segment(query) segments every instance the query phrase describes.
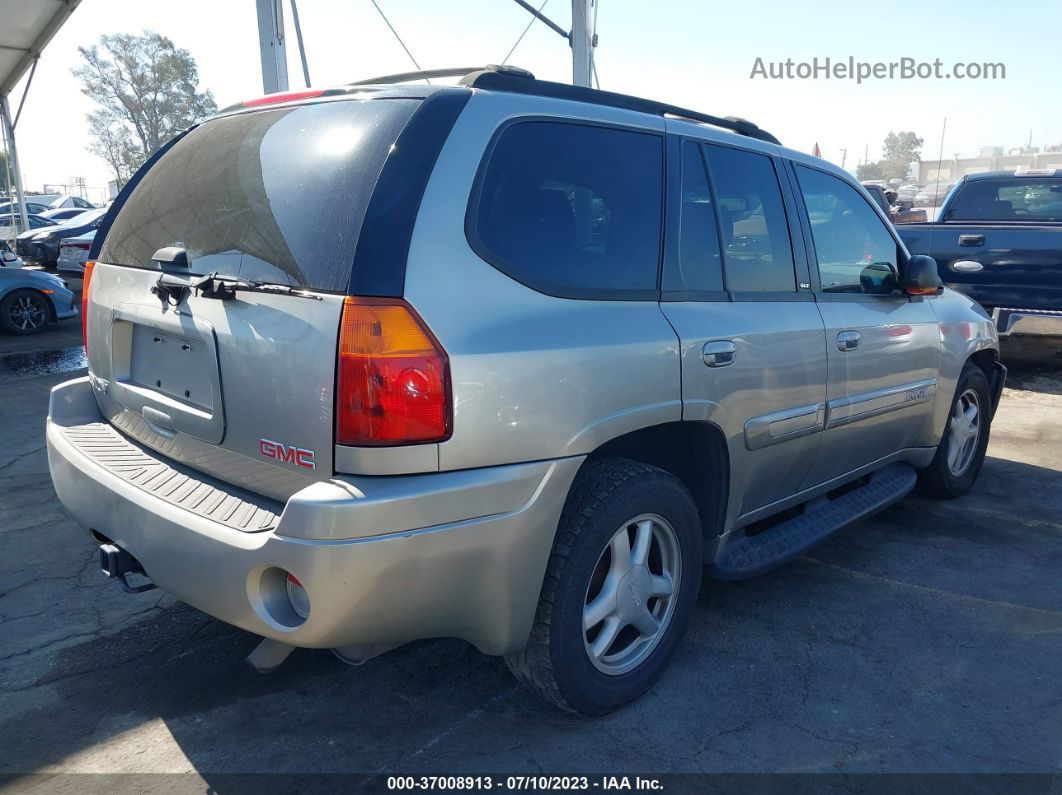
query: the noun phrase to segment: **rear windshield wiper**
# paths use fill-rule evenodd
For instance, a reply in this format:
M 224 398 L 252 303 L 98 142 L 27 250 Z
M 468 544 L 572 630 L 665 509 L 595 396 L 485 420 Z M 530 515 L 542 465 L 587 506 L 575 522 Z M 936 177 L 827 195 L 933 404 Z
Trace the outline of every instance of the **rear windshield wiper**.
M 187 285 L 195 290 L 197 294 L 207 298 L 213 298 L 221 300 L 230 300 L 236 298 L 236 291 L 267 293 L 289 295 L 316 300 L 323 300 L 321 296 L 306 290 L 285 285 L 220 276 L 216 272 L 192 281 Z

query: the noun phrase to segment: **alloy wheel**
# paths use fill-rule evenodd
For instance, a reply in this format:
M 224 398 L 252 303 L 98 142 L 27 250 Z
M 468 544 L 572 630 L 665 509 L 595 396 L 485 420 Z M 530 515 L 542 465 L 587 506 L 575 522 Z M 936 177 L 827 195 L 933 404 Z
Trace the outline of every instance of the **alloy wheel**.
M 981 426 L 981 416 L 979 398 L 976 390 L 968 389 L 959 395 L 954 405 L 949 422 L 950 435 L 947 460 L 949 470 L 953 476 L 960 477 L 967 471 L 975 457 L 979 441 Z
M 47 313 L 40 299 L 30 295 L 19 295 L 11 305 L 8 311 L 8 316 L 14 326 L 23 331 L 33 331 L 43 326 L 47 319 Z
M 583 625 L 584 647 L 593 665 L 601 672 L 611 676 L 630 672 L 648 657 L 666 632 L 676 606 L 682 566 L 680 547 L 676 532 L 669 522 L 657 514 L 643 514 L 630 520 L 617 530 L 600 554 L 588 586 L 583 607 Z

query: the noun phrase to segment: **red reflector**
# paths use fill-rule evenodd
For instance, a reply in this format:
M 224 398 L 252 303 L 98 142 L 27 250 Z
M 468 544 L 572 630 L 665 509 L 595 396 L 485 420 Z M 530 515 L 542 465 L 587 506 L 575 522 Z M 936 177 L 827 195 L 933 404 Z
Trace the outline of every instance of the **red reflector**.
M 86 358 L 88 354 L 88 345 L 87 322 L 89 302 L 89 295 L 91 279 L 93 271 L 96 261 L 90 260 L 84 264 L 81 304 L 81 314 L 83 333 L 83 343 L 85 348 Z
M 253 99 L 247 100 L 240 104 L 244 107 L 253 107 L 321 96 L 325 93 L 324 89 L 295 92 L 288 92 L 276 93 Z
M 442 441 L 449 437 L 451 422 L 450 385 L 448 359 L 445 352 L 410 306 L 400 299 L 371 299 L 347 297 L 344 304 L 340 333 L 337 374 L 336 405 L 336 444 L 364 446 L 396 445 Z

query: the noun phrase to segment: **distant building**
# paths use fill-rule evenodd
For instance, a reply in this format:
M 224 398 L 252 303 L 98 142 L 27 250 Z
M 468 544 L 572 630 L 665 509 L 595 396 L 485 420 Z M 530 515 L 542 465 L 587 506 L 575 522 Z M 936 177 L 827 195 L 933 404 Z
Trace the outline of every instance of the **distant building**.
M 1033 147 L 1021 147 L 1004 155 L 1001 147 L 982 147 L 979 157 L 945 159 L 941 161 L 933 160 L 922 160 L 917 165 L 917 180 L 920 184 L 927 185 L 937 182 L 951 184 L 966 175 L 1001 170 L 1012 170 L 1020 167 L 1049 170 L 1062 169 L 1062 144 L 1045 147 L 1043 152 Z

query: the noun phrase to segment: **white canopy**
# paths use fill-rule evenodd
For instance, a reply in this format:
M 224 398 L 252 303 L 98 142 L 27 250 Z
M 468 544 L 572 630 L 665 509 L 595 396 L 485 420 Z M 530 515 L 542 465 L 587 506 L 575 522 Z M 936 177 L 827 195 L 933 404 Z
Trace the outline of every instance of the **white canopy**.
M 31 68 L 46 46 L 81 2 L 81 0 L 0 0 L 0 108 L 9 155 L 24 228 L 28 229 L 13 125 L 8 96 L 19 81 Z

